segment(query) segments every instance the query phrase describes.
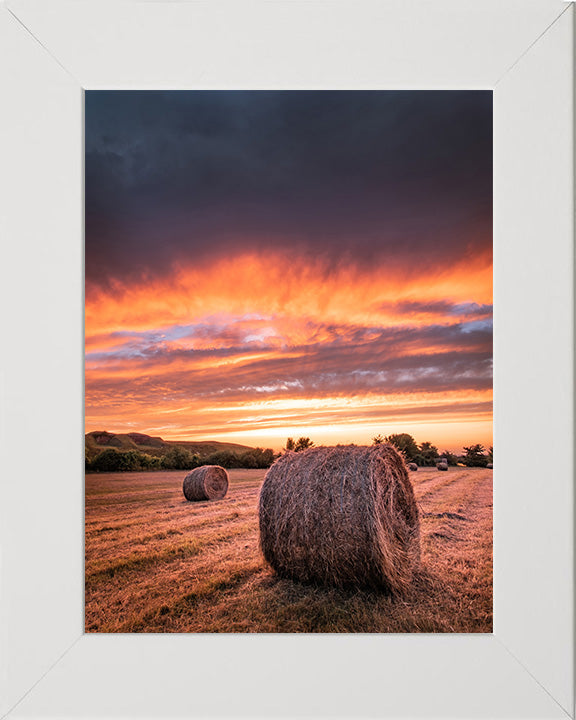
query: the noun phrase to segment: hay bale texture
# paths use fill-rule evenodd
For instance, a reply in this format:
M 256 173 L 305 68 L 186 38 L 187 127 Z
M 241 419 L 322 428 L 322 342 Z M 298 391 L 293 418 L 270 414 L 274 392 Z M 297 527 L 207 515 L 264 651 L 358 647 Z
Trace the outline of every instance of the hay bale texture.
M 227 471 L 223 467 L 212 465 L 205 465 L 192 470 L 184 479 L 183 484 L 183 491 L 186 499 L 190 501 L 217 500 L 224 498 L 227 492 L 229 483 Z
M 312 448 L 302 452 L 287 452 L 274 463 L 266 474 L 260 495 L 259 508 L 260 542 L 265 559 L 280 576 L 311 583 L 341 587 L 351 586 L 368 587 L 399 593 L 408 587 L 420 558 L 420 541 L 418 509 L 403 457 L 388 443 L 370 447 L 346 446 Z

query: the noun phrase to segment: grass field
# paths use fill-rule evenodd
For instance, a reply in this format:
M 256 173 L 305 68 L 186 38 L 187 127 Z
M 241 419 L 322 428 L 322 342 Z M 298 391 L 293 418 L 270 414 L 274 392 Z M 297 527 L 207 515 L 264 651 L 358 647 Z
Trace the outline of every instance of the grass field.
M 374 592 L 316 588 L 278 579 L 263 561 L 258 546 L 257 500 L 265 470 L 231 470 L 228 496 L 220 502 L 187 503 L 181 489 L 184 471 L 86 475 L 86 558 L 85 627 L 87 632 L 418 632 L 492 632 L 492 470 L 457 467 L 445 472 L 425 468 L 410 474 L 421 511 L 422 567 L 408 596 L 396 599 Z

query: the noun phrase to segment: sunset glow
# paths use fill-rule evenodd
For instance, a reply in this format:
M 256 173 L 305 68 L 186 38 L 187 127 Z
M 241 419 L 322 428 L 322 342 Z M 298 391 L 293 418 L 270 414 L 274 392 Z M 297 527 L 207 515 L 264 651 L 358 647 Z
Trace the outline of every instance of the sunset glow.
M 155 102 L 140 93 L 87 94 L 86 367 L 86 430 L 136 431 L 178 440 L 213 439 L 280 449 L 288 436 L 310 436 L 316 444 L 369 443 L 374 435 L 405 432 L 452 451 L 475 442 L 492 445 L 492 305 L 491 158 L 482 159 L 491 131 L 491 99 L 487 93 L 465 93 L 460 106 L 457 93 L 432 93 L 416 101 L 433 108 L 418 127 L 406 96 L 427 93 L 326 93 L 324 105 L 306 93 L 231 93 L 158 93 Z M 350 104 L 364 103 L 363 126 L 350 126 Z M 445 132 L 429 137 L 430 124 L 446 123 Z M 259 125 L 263 138 L 250 127 L 247 117 Z M 488 127 L 479 129 L 478 106 Z M 309 162 L 310 143 L 319 155 Z M 331 145 L 330 133 L 338 137 L 340 145 Z

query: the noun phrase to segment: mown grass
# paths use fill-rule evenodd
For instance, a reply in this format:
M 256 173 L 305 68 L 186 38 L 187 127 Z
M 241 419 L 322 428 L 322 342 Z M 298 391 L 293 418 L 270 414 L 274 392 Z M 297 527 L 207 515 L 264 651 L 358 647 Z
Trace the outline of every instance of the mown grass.
M 411 474 L 420 508 L 422 529 L 422 566 L 409 593 L 400 599 L 373 592 L 312 587 L 277 578 L 263 561 L 258 546 L 257 498 L 264 470 L 231 470 L 229 495 L 221 502 L 187 503 L 181 492 L 183 472 L 128 473 L 88 475 L 86 481 L 86 632 L 422 632 L 492 632 L 492 471 L 481 469 L 452 468 L 446 473 L 423 469 Z

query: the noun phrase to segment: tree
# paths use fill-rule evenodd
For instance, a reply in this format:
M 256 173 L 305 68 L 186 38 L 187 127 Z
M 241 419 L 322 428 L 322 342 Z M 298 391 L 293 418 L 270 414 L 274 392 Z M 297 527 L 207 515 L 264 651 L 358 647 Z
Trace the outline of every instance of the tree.
M 404 454 L 407 461 L 415 461 L 417 456 L 419 455 L 419 448 L 414 438 L 410 435 L 406 433 L 399 434 L 393 434 L 386 437 L 385 441 L 393 445 Z
M 373 438 L 372 439 L 372 444 L 375 445 L 383 444 L 385 442 L 384 439 L 381 434 L 379 434 Z
M 434 466 L 438 457 L 439 457 L 438 449 L 429 442 L 425 441 L 426 442 L 421 443 L 419 449 L 419 456 L 420 462 L 418 463 L 427 466 Z
M 417 461 L 418 465 L 422 465 L 426 467 L 434 467 L 436 461 L 439 457 L 437 448 L 432 443 L 427 441 L 420 444 Z
M 225 450 L 221 451 L 217 451 L 203 458 L 202 465 L 217 465 L 229 469 L 242 467 L 242 464 L 240 456 L 233 452 Z
M 285 448 L 286 451 L 294 451 L 295 447 L 295 443 L 293 439 L 294 438 L 289 437 L 287 440 Z
M 308 449 L 314 445 L 310 438 L 306 437 L 299 437 L 295 444 L 294 451 L 299 452 Z
M 272 449 L 268 448 L 263 450 L 261 454 L 261 467 L 264 468 L 270 467 L 274 463 L 275 459 L 275 455 Z
M 492 464 L 493 464 L 493 446 L 490 446 L 488 450 L 488 462 Z
M 140 470 L 142 466 L 141 459 L 141 453 L 134 450 L 130 450 L 125 452 L 120 453 L 119 465 L 118 469 L 122 471 L 135 471 Z
M 477 444 L 468 447 L 464 447 L 465 455 L 463 459 L 465 465 L 469 467 L 485 467 L 488 462 L 488 458 L 484 453 L 485 449 L 482 444 Z
M 120 470 L 122 461 L 121 458 L 122 453 L 114 448 L 108 448 L 98 454 L 93 460 L 91 464 L 91 469 L 97 472 L 112 472 Z
M 173 446 L 164 456 L 162 460 L 163 467 L 167 469 L 185 470 L 192 469 L 198 466 L 199 462 L 199 456 L 193 454 L 183 447 L 177 446 Z
M 154 470 L 158 470 L 162 468 L 162 457 L 153 456 L 148 454 L 142 454 L 143 462 L 143 468 Z M 199 456 L 195 455 L 193 457 L 199 460 Z
M 458 461 L 458 460 L 457 456 L 449 451 L 446 450 L 441 453 L 441 456 L 445 458 L 447 461 L 448 465 L 452 466 L 456 466 Z
M 136 450 L 120 451 L 115 448 L 108 448 L 97 454 L 91 461 L 87 455 L 85 463 L 85 470 L 88 472 L 92 471 L 97 472 L 117 472 L 151 470 L 156 470 L 168 467 L 174 470 L 174 465 L 169 463 L 165 463 L 165 458 L 158 457 L 143 453 Z M 199 460 L 198 455 L 190 455 L 193 464 Z
M 254 450 L 247 451 L 239 456 L 240 466 L 244 468 L 268 468 L 274 461 L 274 453 L 272 449 L 255 448 Z

